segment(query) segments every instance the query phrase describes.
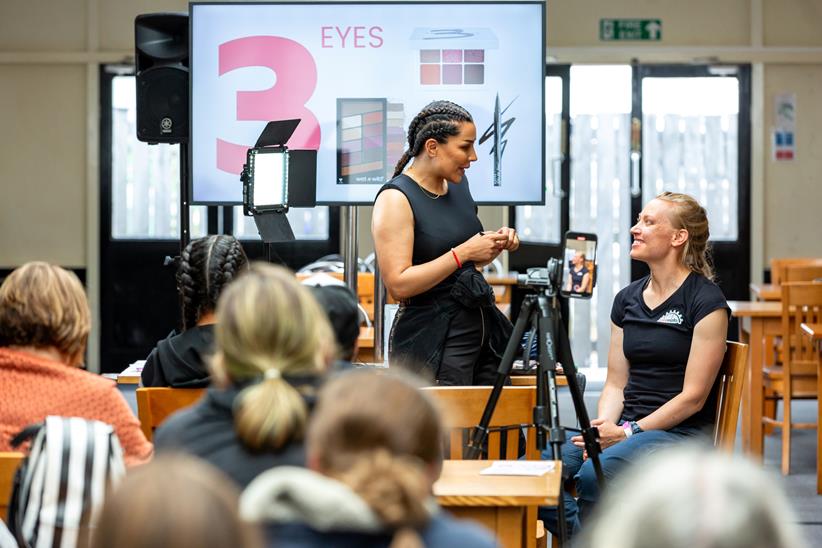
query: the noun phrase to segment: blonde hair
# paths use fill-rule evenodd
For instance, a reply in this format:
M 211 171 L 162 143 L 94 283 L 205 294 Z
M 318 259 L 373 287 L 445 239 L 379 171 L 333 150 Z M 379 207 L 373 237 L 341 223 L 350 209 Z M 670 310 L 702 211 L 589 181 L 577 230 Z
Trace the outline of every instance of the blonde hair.
M 151 548 L 155 547 L 180 548 L 195 546 L 203 548 L 221 548 L 225 547 L 252 548 L 262 547 L 262 537 L 256 527 L 242 521 L 239 516 L 237 488 L 218 470 L 204 461 L 180 453 L 156 456 L 151 463 L 132 469 L 105 501 L 97 526 L 93 531 L 91 548 Z
M 706 210 L 690 195 L 665 191 L 655 198 L 675 205 L 669 218 L 674 228 L 687 230 L 689 236 L 684 248 L 682 260 L 684 265 L 692 271 L 701 274 L 710 280 L 714 280 L 715 274 L 711 263 L 709 237 L 709 225 Z
M 371 508 L 389 530 L 395 531 L 392 548 L 423 546 L 415 530 L 427 523 L 430 516 L 425 504 L 431 494 L 431 470 L 440 466 L 442 458 L 443 429 L 439 413 L 434 404 L 419 390 L 419 386 L 394 374 L 379 374 L 369 371 L 354 371 L 342 375 L 330 382 L 321 392 L 307 436 L 307 452 L 310 460 L 315 460 L 321 472 L 351 487 Z
M 611 484 L 598 504 L 591 525 L 584 529 L 582 546 L 620 548 L 650 548 L 654 547 L 681 548 L 697 546 L 703 548 L 783 548 L 803 546 L 792 512 L 783 493 L 773 479 L 757 465 L 743 458 L 696 446 L 680 445 L 640 460 Z
M 238 435 L 245 445 L 254 450 L 278 449 L 290 441 L 302 438 L 307 420 L 307 409 L 303 397 L 283 376 L 320 375 L 331 361 L 334 349 L 334 336 L 324 313 L 306 287 L 299 284 L 292 272 L 284 268 L 257 262 L 225 289 L 217 302 L 216 351 L 212 366 L 217 377 L 226 377 L 236 384 L 255 382 L 241 392 L 235 404 L 235 426 Z
M 8 276 L 0 287 L 0 346 L 29 346 L 37 348 L 55 347 L 73 365 L 81 363 L 91 326 L 91 317 L 87 299 L 83 287 L 75 274 L 60 267 L 43 262 L 29 262 L 16 269 Z

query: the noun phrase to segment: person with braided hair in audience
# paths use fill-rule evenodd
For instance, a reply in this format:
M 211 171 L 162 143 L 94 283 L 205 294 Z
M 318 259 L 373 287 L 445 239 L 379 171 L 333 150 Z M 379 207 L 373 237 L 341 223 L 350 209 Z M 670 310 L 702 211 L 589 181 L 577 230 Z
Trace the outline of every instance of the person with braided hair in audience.
M 408 129 L 408 147 L 396 166 L 394 178 L 380 189 L 374 205 L 372 231 L 380 271 L 387 289 L 401 304 L 391 331 L 389 354 L 392 363 L 402 363 L 434 377 L 442 385 L 493 384 L 497 368 L 513 326 L 496 308 L 493 291 L 478 270 L 495 259 L 504 250 L 517 250 L 519 241 L 514 229 L 503 227 L 495 232 L 484 232 L 464 172 L 477 158 L 475 151 L 476 129 L 471 116 L 465 109 L 449 101 L 436 101 L 427 105 L 411 122 Z
M 181 451 L 203 458 L 224 472 L 242 489 L 263 471 L 278 465 L 304 466 L 305 460 L 302 439 L 317 388 L 334 357 L 336 348 L 335 338 L 324 312 L 305 286 L 300 285 L 294 273 L 285 268 L 257 262 L 227 287 L 216 303 L 215 352 L 211 362 L 213 382 L 199 402 L 169 418 L 155 433 L 155 446 L 158 452 Z
M 143 386 L 167 386 L 181 388 L 195 388 L 207 386 L 211 380 L 206 365 L 207 357 L 213 351 L 215 310 L 218 297 L 229 282 L 247 267 L 248 261 L 242 246 L 235 237 L 227 235 L 212 235 L 191 241 L 182 252 L 176 275 L 177 285 L 182 301 L 183 330 L 180 334 L 173 330 L 148 356 L 141 375 Z
M 378 548 L 451 548 L 459 546 L 489 548 L 497 545 L 492 536 L 475 524 L 458 521 L 439 508 L 432 494 L 432 487 L 442 470 L 444 428 L 435 404 L 421 391 L 416 383 L 393 374 L 362 370 L 339 374 L 321 390 L 309 427 L 306 442 L 308 469 L 284 467 L 265 472 L 250 484 L 241 496 L 240 513 L 244 519 L 264 525 L 269 546 L 280 548 Z

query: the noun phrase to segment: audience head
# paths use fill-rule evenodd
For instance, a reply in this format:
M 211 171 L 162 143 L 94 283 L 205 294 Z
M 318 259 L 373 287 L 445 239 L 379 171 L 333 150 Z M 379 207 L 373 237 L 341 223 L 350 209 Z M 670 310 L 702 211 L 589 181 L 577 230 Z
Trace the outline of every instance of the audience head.
M 670 192 L 664 192 L 655 198 L 673 206 L 668 209 L 668 217 L 674 229 L 682 229 L 688 232 L 688 238 L 684 244 L 682 258 L 683 264 L 691 270 L 703 275 L 707 278 L 712 280 L 715 276 L 710 262 L 709 225 L 706 210 L 692 197 L 686 194 Z
M 92 534 L 91 548 L 153 548 L 157 547 L 184 548 L 191 546 L 202 548 L 222 548 L 227 547 L 256 548 L 262 545 L 261 536 L 255 527 L 240 520 L 238 513 L 238 492 L 235 486 L 216 469 L 207 463 L 190 456 L 169 454 L 155 457 L 151 463 L 131 469 L 123 480 L 106 499 L 96 528 Z
M 183 329 L 188 329 L 195 326 L 204 314 L 215 311 L 218 298 L 228 283 L 247 267 L 248 260 L 242 247 L 237 239 L 228 235 L 213 235 L 191 241 L 182 252 L 176 275 L 178 290 L 182 296 L 183 316 Z
M 407 149 L 402 155 L 395 168 L 394 177 L 402 173 L 406 165 L 411 159 L 416 157 L 423 152 L 425 144 L 431 138 L 442 144 L 447 143 L 448 139 L 460 134 L 460 125 L 464 122 L 474 123 L 469 111 L 451 101 L 439 100 L 428 104 L 416 115 L 409 125 L 407 135 Z
M 340 358 L 349 362 L 353 360 L 359 335 L 359 309 L 357 299 L 347 286 L 336 284 L 309 286 L 312 294 L 327 316 L 334 332 L 339 349 Z
M 253 265 L 223 292 L 217 305 L 216 348 L 213 364 L 215 378 L 238 385 L 251 384 L 241 392 L 235 404 L 235 426 L 242 441 L 253 450 L 279 449 L 288 442 L 302 437 L 307 419 L 307 410 L 303 397 L 284 377 L 304 377 L 320 375 L 327 368 L 334 352 L 334 337 L 324 313 L 307 288 L 299 284 L 293 272 L 284 268 L 263 263 Z
M 312 417 L 307 439 L 307 454 L 310 467 L 349 486 L 370 506 L 388 528 L 398 531 L 395 538 L 413 536 L 412 529 L 425 523 L 429 516 L 424 503 L 431 495 L 431 487 L 441 469 L 443 433 L 440 416 L 435 406 L 415 383 L 393 374 L 378 374 L 372 371 L 350 371 L 332 380 L 322 390 Z
M 657 453 L 640 462 L 614 481 L 598 505 L 597 514 L 588 529 L 584 529 L 582 546 L 621 548 L 654 548 L 662 545 L 668 548 L 782 548 L 802 546 L 801 538 L 794 523 L 795 519 L 786 499 L 773 478 L 754 463 L 709 449 L 683 446 Z
M 0 288 L 0 346 L 23 347 L 56 351 L 67 365 L 78 366 L 82 363 L 91 324 L 89 307 L 83 287 L 75 274 L 60 267 L 42 262 L 29 262 L 14 270 L 5 280 Z

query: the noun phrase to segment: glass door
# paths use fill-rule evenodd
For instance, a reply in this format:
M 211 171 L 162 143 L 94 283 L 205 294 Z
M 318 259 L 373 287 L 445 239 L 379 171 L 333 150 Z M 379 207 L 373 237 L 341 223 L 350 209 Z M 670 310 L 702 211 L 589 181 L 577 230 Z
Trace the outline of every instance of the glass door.
M 750 151 L 750 71 L 748 66 L 637 66 L 636 71 L 637 84 L 634 100 L 634 117 L 641 119 L 641 150 L 640 187 L 632 186 L 633 219 L 644 204 L 663 191 L 683 192 L 692 195 L 706 208 L 709 220 L 714 264 L 719 284 L 728 299 L 747 299 L 750 265 L 749 179 Z M 633 263 L 634 280 L 648 271 L 643 263 Z
M 579 366 L 589 368 L 589 375 L 604 378 L 610 339 L 610 311 L 615 294 L 630 281 L 629 248 L 625 235 L 630 225 L 630 202 L 628 190 L 630 177 L 629 158 L 631 99 L 631 67 L 627 65 L 582 65 L 570 67 L 571 154 L 572 162 L 569 203 L 570 230 L 596 233 L 598 237 L 597 268 L 596 283 L 591 300 L 571 299 L 569 303 L 569 332 L 573 354 Z

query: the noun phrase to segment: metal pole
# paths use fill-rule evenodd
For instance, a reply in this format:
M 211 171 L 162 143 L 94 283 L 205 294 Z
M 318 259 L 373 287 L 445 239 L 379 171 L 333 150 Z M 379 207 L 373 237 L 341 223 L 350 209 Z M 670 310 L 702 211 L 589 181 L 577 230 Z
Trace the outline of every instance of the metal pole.
M 374 286 L 375 290 L 374 299 L 374 359 L 376 363 L 380 363 L 384 362 L 384 349 L 383 345 L 384 335 L 384 325 L 385 319 L 384 315 L 385 297 L 385 288 L 380 273 L 379 264 L 375 256 L 374 277 Z
M 343 206 L 342 211 L 344 218 L 346 235 L 344 253 L 344 278 L 346 285 L 350 288 L 354 295 L 358 295 L 357 290 L 358 257 L 357 221 L 358 211 L 357 206 Z
M 188 146 L 186 142 L 179 143 L 179 168 L 180 190 L 180 254 L 184 250 L 190 240 L 189 190 L 188 181 Z

